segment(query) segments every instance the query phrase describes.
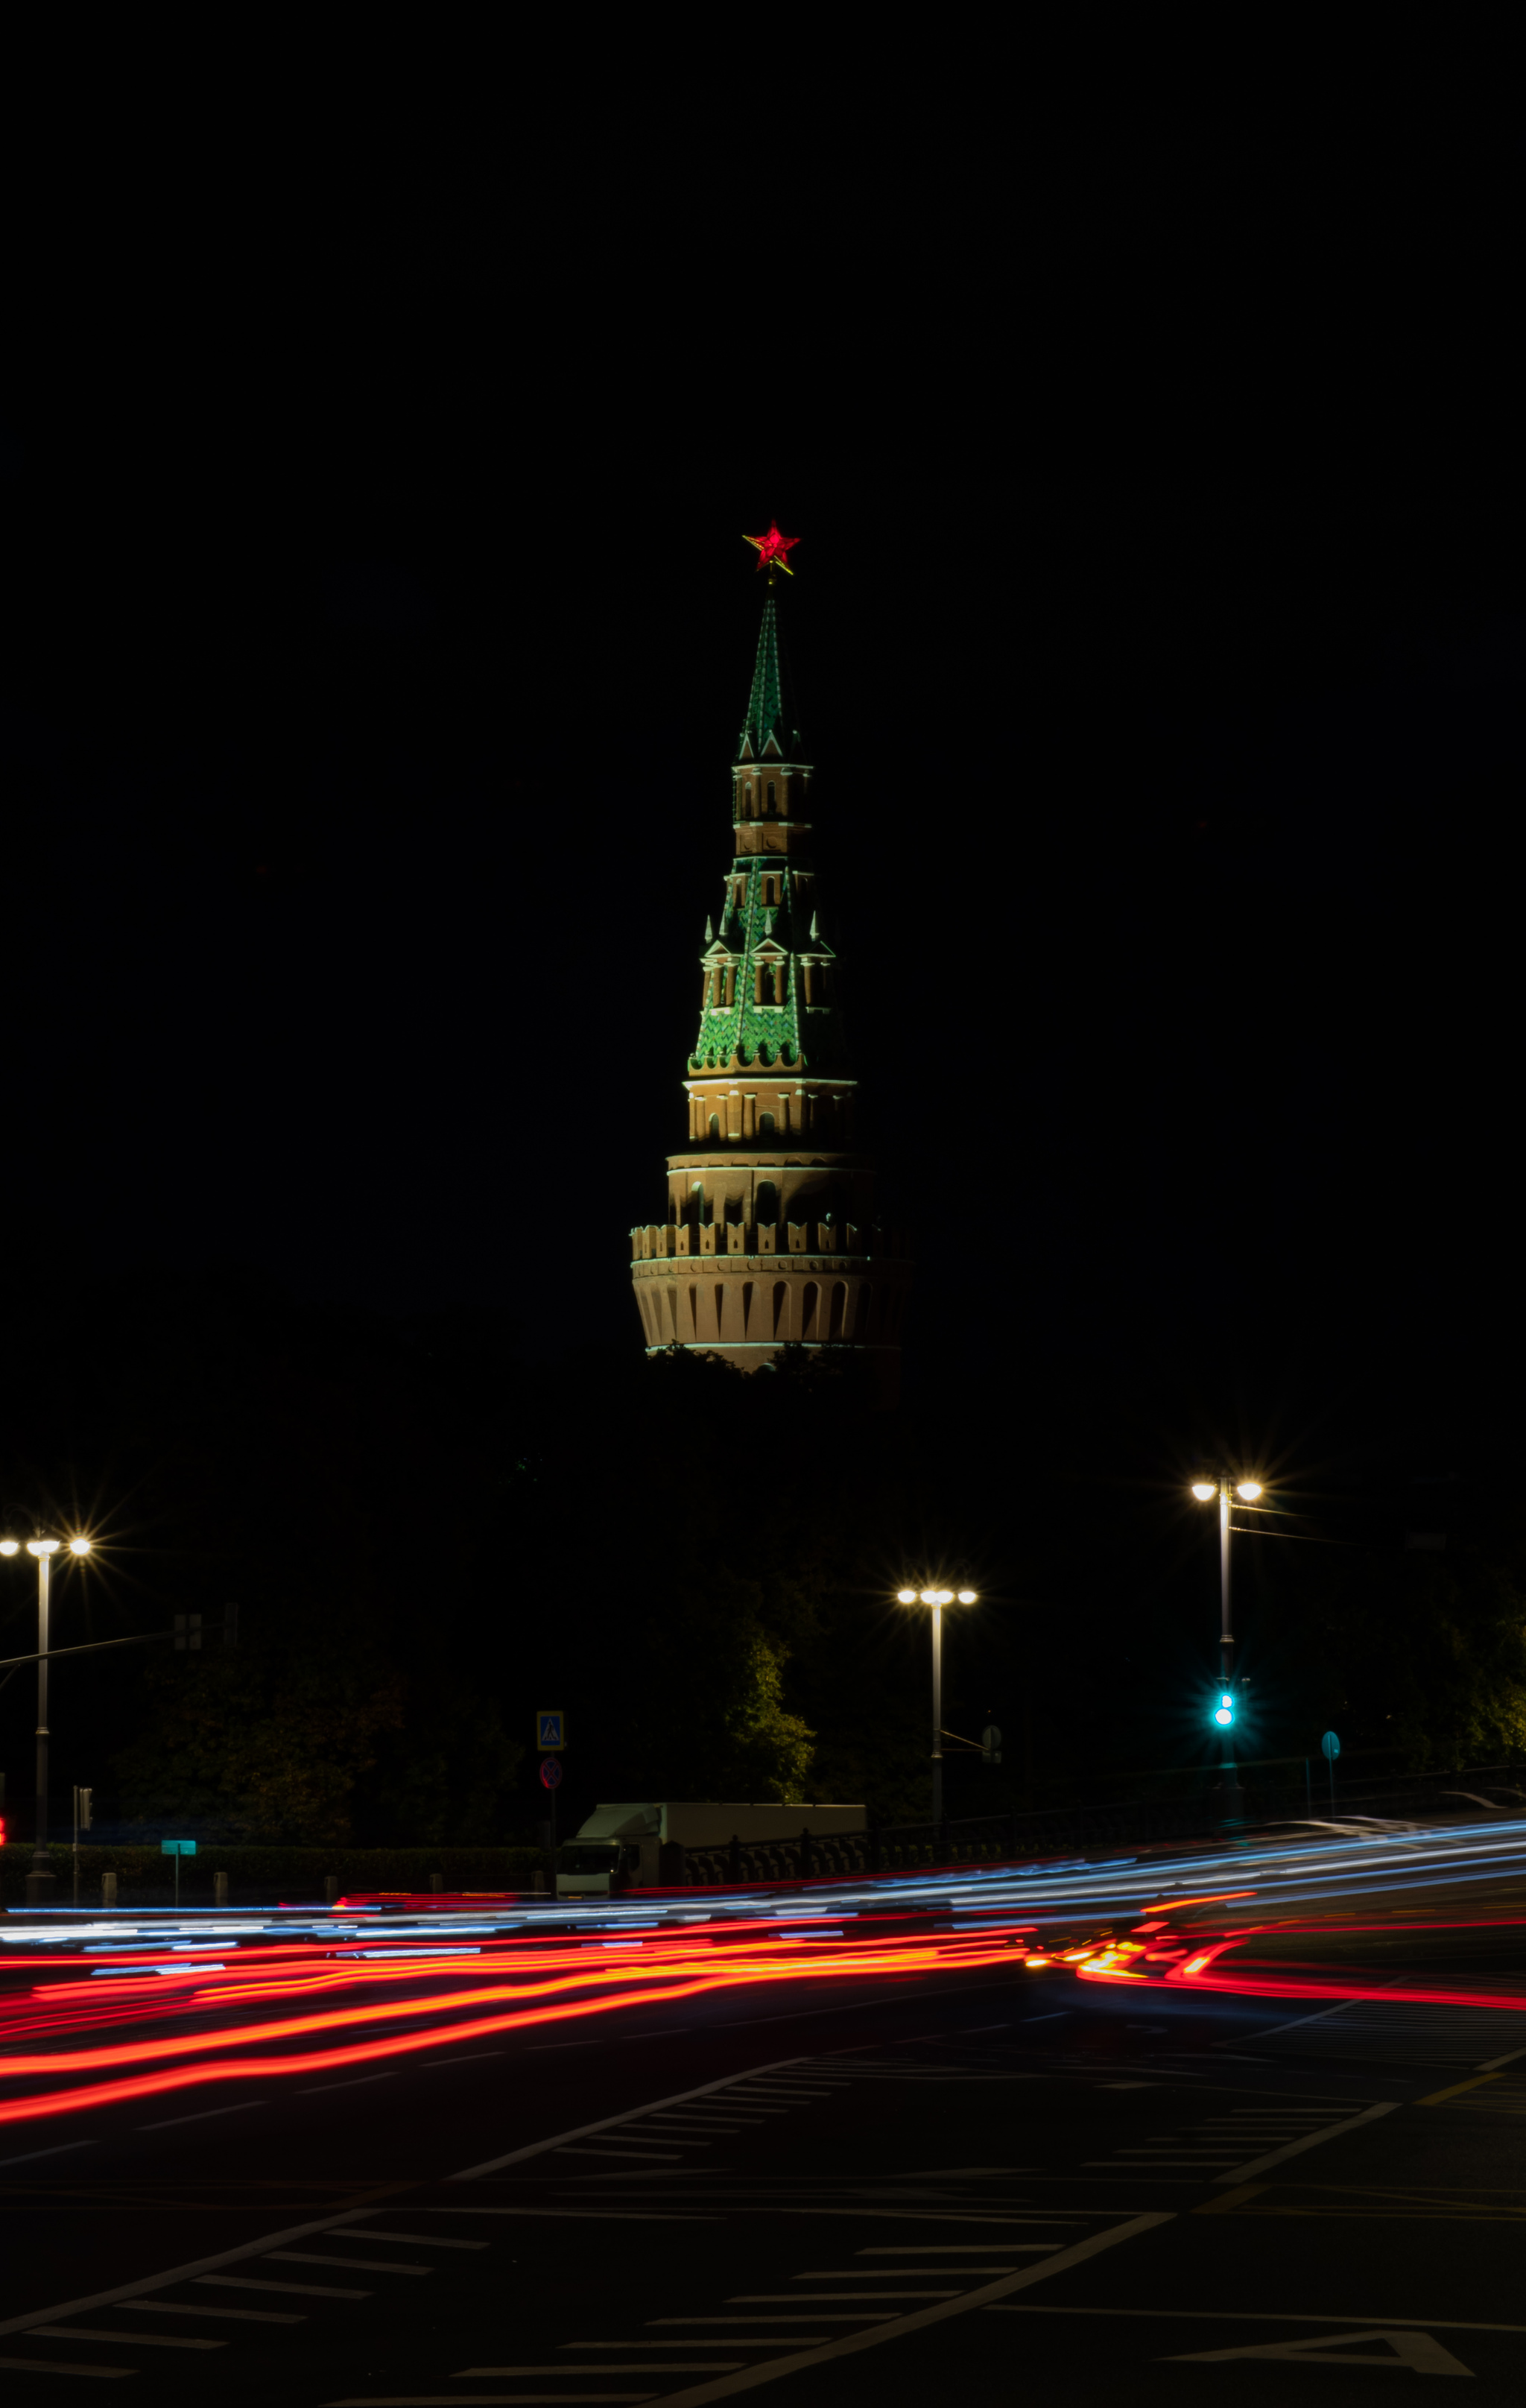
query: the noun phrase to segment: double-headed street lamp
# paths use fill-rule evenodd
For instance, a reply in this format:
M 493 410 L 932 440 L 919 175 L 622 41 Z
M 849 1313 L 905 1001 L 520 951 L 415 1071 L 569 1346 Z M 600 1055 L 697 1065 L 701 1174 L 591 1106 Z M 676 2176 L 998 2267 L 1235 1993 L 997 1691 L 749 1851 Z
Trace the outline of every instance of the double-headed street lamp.
M 897 1601 L 906 1607 L 920 1603 L 931 1609 L 933 1660 L 933 1745 L 932 1749 L 933 1798 L 932 1820 L 939 1826 L 943 1820 L 942 1770 L 943 1764 L 941 1709 L 941 1651 L 943 1609 L 954 1602 L 968 1606 L 978 1600 L 974 1589 L 923 1588 L 920 1590 L 907 1587 L 897 1591 Z
M 90 1554 L 92 1541 L 79 1536 L 66 1541 L 39 1534 L 24 1543 L 27 1552 L 36 1559 L 38 1577 L 38 1627 L 36 1763 L 36 1801 L 33 1870 L 27 1880 L 28 1904 L 47 1904 L 54 1880 L 48 1847 L 49 1781 L 49 1674 L 50 1561 L 63 1548 L 78 1558 Z M 13 1538 L 0 1539 L 0 1556 L 12 1557 L 21 1552 L 21 1542 Z
M 1218 1498 L 1220 1542 L 1220 1591 L 1221 1608 L 1219 1695 L 1212 1718 L 1223 1735 L 1225 1783 L 1227 1790 L 1236 1790 L 1237 1781 L 1233 1733 L 1234 1721 L 1234 1640 L 1231 1617 L 1231 1512 L 1233 1497 L 1251 1505 L 1263 1495 L 1262 1484 L 1251 1478 L 1240 1479 L 1224 1472 L 1215 1481 L 1193 1482 L 1191 1495 L 1202 1504 Z

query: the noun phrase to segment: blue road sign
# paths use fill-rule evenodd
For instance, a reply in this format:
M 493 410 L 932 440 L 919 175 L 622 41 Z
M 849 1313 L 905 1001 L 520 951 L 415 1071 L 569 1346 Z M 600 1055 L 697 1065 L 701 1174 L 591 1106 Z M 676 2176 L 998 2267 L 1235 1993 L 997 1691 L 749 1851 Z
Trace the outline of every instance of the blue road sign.
M 193 1840 L 169 1840 L 162 1842 L 162 1853 L 170 1856 L 195 1856 L 198 1844 Z
M 1331 1729 L 1323 1734 L 1320 1744 L 1322 1752 L 1326 1758 L 1333 1762 L 1341 1753 L 1341 1742 L 1336 1733 Z
M 545 1758 L 540 1765 L 539 1777 L 542 1784 L 548 1790 L 554 1791 L 560 1784 L 563 1779 L 563 1769 L 557 1757 Z
M 537 1732 L 537 1747 L 543 1753 L 563 1750 L 566 1744 L 563 1712 L 559 1711 L 539 1711 L 536 1715 Z

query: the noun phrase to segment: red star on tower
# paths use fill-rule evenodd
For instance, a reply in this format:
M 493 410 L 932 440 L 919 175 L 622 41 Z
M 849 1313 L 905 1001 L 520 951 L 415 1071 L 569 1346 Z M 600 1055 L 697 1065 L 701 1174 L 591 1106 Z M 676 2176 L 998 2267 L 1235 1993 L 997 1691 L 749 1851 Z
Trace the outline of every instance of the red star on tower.
M 758 554 L 757 566 L 760 570 L 766 565 L 771 575 L 776 568 L 793 575 L 785 555 L 800 539 L 784 537 L 780 532 L 776 522 L 771 520 L 769 531 L 765 536 L 759 538 L 745 536 L 743 539 L 754 546 Z

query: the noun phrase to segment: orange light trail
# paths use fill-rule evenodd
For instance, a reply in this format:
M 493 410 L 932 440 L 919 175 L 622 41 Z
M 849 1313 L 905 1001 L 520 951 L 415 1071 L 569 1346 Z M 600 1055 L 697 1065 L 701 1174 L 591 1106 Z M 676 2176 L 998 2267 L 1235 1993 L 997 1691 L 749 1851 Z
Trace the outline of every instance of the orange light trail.
M 329 1948 L 319 1964 L 281 1949 L 278 1965 L 251 1956 L 226 1976 L 205 1980 L 188 1999 L 183 1986 L 108 1997 L 80 1983 L 44 1986 L 0 2024 L 0 2037 L 83 2034 L 111 2024 L 213 2013 L 356 1986 L 370 1994 L 350 2004 L 247 2024 L 10 2054 L 2 2061 L 5 2077 L 66 2079 L 72 2086 L 0 2101 L 0 2124 L 21 2124 L 208 2083 L 327 2071 L 425 2052 L 449 2043 L 775 1983 L 899 1979 L 955 1967 L 1012 1966 L 1011 1942 L 1031 1926 L 996 1927 L 979 1933 L 830 1942 L 772 1927 L 736 1941 L 734 1925 L 723 1934 L 656 1940 L 595 1964 L 590 1944 L 514 1952 L 524 1969 L 517 1977 L 481 1982 L 480 1958 L 451 1957 L 448 1949 L 430 1962 L 335 1962 Z M 290 2043 L 352 2028 L 428 2018 L 429 2028 L 381 2034 L 334 2047 L 295 2051 Z M 378 1998 L 378 1989 L 418 1982 L 426 1971 L 470 1978 L 443 1997 Z M 115 2079 L 78 2085 L 76 2076 L 115 2073 Z
M 1161 1900 L 1145 1909 L 1145 1913 L 1151 1915 L 1171 1910 L 1209 1903 L 1227 1902 L 1255 1897 L 1258 1893 L 1253 1889 L 1228 1893 L 1213 1894 L 1198 1897 Z

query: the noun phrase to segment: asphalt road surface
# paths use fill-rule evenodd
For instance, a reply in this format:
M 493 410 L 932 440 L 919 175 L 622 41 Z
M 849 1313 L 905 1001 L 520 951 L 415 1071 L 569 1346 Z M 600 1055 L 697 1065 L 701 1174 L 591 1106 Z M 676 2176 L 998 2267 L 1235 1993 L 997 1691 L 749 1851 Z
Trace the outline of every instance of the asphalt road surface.
M 549 2023 L 301 2085 L 250 2083 L 122 2103 L 97 2116 L 7 2130 L 0 2155 L 5 2271 L 0 2354 L 7 2408 L 121 2386 L 124 2397 L 332 2406 L 446 2402 L 697 2403 L 755 2392 L 784 2408 L 1010 2396 L 1033 2386 L 1085 2401 L 1223 2398 L 1366 2401 L 1416 2373 L 1473 2380 L 1477 2403 L 1526 2401 L 1526 2015 L 1495 2003 L 1309 2002 L 1102 1985 L 1011 1957 L 894 1981 L 805 1981 L 630 2006 L 592 2028 Z

